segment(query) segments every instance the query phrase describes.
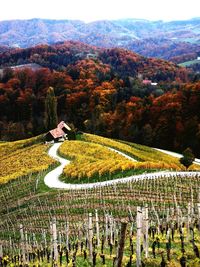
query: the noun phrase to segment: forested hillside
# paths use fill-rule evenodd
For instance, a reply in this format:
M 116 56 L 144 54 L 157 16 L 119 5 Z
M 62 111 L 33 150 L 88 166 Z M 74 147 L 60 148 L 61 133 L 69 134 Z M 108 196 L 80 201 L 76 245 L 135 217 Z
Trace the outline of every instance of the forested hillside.
M 77 20 L 59 20 L 37 19 L 24 20 L 2 21 L 0 23 L 0 45 L 6 45 L 12 47 L 20 47 L 24 48 L 40 44 L 51 44 L 70 40 L 83 42 L 88 44 L 106 48 L 121 47 L 139 53 L 144 56 L 161 58 L 174 61 L 173 60 L 177 61 L 177 57 L 188 56 L 192 53 L 195 57 L 200 51 L 199 41 L 200 39 L 200 32 L 199 30 L 200 22 L 199 18 L 189 20 L 164 22 L 162 21 L 151 21 L 140 19 L 131 19 L 109 20 L 96 21 L 88 23 Z
M 102 49 L 74 42 L 68 42 L 51 46 L 43 45 L 26 49 L 18 49 L 0 54 L 1 73 L 0 88 L 0 136 L 2 140 L 8 139 L 12 140 L 34 135 L 45 131 L 44 120 L 45 107 L 44 103 L 48 87 L 53 86 L 57 100 L 58 118 L 74 124 L 77 129 L 110 137 L 123 139 L 158 147 L 181 151 L 189 146 L 199 155 L 200 142 L 199 138 L 200 130 L 200 112 L 199 108 L 200 94 L 200 83 L 196 77 L 185 69 L 169 62 L 152 58 L 148 59 L 132 52 L 118 48 L 114 49 Z M 25 66 L 20 67 L 15 65 L 37 63 L 39 67 L 32 69 Z

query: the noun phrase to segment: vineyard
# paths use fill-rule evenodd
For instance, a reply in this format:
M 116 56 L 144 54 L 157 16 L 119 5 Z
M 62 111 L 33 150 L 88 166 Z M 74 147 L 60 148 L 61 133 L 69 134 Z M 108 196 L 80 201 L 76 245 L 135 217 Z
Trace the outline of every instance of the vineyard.
M 111 147 L 115 149 L 119 150 L 131 156 L 137 160 L 139 161 L 146 162 L 150 161 L 152 162 L 167 163 L 178 170 L 179 170 L 184 167 L 180 165 L 178 159 L 155 150 L 155 149 L 142 145 L 131 143 L 120 142 L 118 141 L 99 136 L 90 134 L 84 134 L 81 139 L 90 142 L 92 142 Z
M 61 156 L 65 157 L 71 160 L 72 162 L 64 168 L 63 180 L 68 183 L 93 182 L 97 182 L 106 180 L 110 180 L 117 177 L 122 177 L 130 175 L 139 173 L 145 170 L 150 171 L 162 169 L 169 169 L 173 167 L 175 168 L 178 167 L 174 164 L 167 164 L 163 162 L 136 162 L 132 160 L 128 159 L 121 155 L 111 150 L 104 146 L 98 144 L 80 141 L 70 141 L 64 143 L 60 148 L 59 152 Z
M 56 161 L 51 158 L 47 156 L 47 152 L 48 148 L 45 144 L 33 144 L 37 141 L 36 137 L 22 141 L 10 142 L 0 143 L 0 153 L 1 157 L 0 164 L 0 171 L 1 175 L 0 180 L 0 184 L 5 183 L 9 181 L 23 176 L 25 177 L 33 173 L 37 173 L 41 171 L 46 170 L 56 165 Z
M 199 254 L 200 248 L 200 175 L 196 172 L 188 173 L 184 176 L 179 174 L 167 175 L 164 172 L 161 176 L 128 182 L 81 190 L 62 190 L 50 189 L 45 186 L 43 179 L 49 167 L 56 163 L 47 157 L 49 160 L 46 168 L 35 171 L 31 170 L 26 174 L 15 178 L 6 183 L 2 183 L 0 189 L 0 258 L 0 266 L 91 266 L 200 266 Z M 83 179 L 88 172 L 93 170 L 93 174 L 87 178 L 96 177 L 95 167 L 98 166 L 99 170 L 105 166 L 105 176 L 109 175 L 112 164 L 119 167 L 121 172 L 124 165 L 147 164 L 147 159 L 155 164 L 163 163 L 162 158 L 168 164 L 172 163 L 176 165 L 178 170 L 181 166 L 177 160 L 160 152 L 138 145 L 133 144 L 129 145 L 95 136 L 83 134 L 82 141 L 70 141 L 62 144 L 59 153 L 72 161 L 64 170 L 65 175 L 70 175 L 71 179 Z M 36 153 L 41 153 L 38 158 L 46 160 L 43 154 L 49 147 L 39 144 L 26 144 L 22 142 L 9 144 L 12 149 L 6 148 L 6 143 L 2 143 L 0 147 L 5 154 L 10 153 L 10 157 L 17 157 L 16 150 L 20 150 L 18 158 L 32 149 Z M 113 151 L 109 150 L 106 146 L 117 149 L 132 156 L 141 162 L 131 161 Z M 32 158 L 31 154 L 26 158 Z M 73 168 L 75 173 L 71 175 Z M 13 149 L 14 145 L 19 147 Z M 43 166 L 41 162 L 38 167 Z

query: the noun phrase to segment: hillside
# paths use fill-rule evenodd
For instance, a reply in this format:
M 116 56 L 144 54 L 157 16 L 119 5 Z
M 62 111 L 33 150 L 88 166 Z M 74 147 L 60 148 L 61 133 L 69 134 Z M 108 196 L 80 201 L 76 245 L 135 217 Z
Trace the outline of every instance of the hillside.
M 125 49 L 118 48 L 104 49 L 78 42 L 71 41 L 67 42 L 63 42 L 53 45 L 39 45 L 34 47 L 23 49 L 13 49 L 8 52 L 0 54 L 0 64 L 1 68 L 30 63 L 37 63 L 43 67 L 47 67 L 51 69 L 62 70 L 67 67 L 70 68 L 79 64 L 84 64 L 84 60 L 93 61 L 97 64 L 108 64 L 113 74 L 116 74 L 120 76 L 130 76 L 135 78 L 138 74 L 142 74 L 144 78 L 150 78 L 156 81 L 174 80 L 178 76 L 180 72 L 187 74 L 185 70 L 170 62 L 159 59 L 151 58 L 147 58 Z M 80 62 L 82 59 L 83 63 Z
M 77 42 L 67 42 L 50 46 L 42 45 L 31 48 L 13 50 L 0 55 L 1 72 L 0 85 L 0 106 L 1 110 L 0 119 L 1 126 L 0 131 L 0 140 L 15 140 L 39 134 L 46 130 L 44 122 L 45 114 L 45 98 L 48 87 L 52 86 L 56 95 L 58 119 L 71 123 L 80 130 L 103 135 L 109 137 L 121 139 L 181 152 L 188 147 L 192 148 L 196 156 L 198 156 L 200 143 L 198 138 L 199 126 L 199 85 L 198 78 L 184 68 L 163 60 L 152 58 L 146 58 L 130 51 L 118 48 L 112 49 L 102 49 Z M 9 65 L 13 68 L 5 68 Z
M 8 21 L 0 21 L 0 233 L 0 267 L 180 267 L 200 267 L 200 72 L 199 58 L 200 54 L 200 17 L 191 20 L 166 22 L 134 19 L 126 19 L 85 23 L 81 21 L 37 19 Z
M 92 45 L 109 48 L 116 47 L 121 47 L 132 50 L 144 56 L 150 56 L 163 58 L 169 60 L 173 60 L 174 57 L 193 53 L 198 53 L 200 49 L 199 43 L 200 37 L 199 27 L 200 23 L 200 18 L 183 21 L 173 21 L 169 22 L 132 19 L 117 20 L 111 21 L 98 21 L 89 23 L 85 23 L 81 21 L 65 20 L 52 20 L 38 19 L 24 20 L 4 21 L 0 22 L 0 45 L 7 45 L 13 47 L 22 47 L 22 48 L 40 44 L 51 44 L 70 40 L 83 42 Z
M 58 118 L 74 124 L 74 126 L 81 130 L 104 135 L 104 136 L 128 140 L 172 150 L 182 151 L 189 146 L 193 149 L 197 156 L 199 152 L 199 141 L 196 135 L 198 126 L 198 93 L 199 83 L 192 84 L 193 74 L 185 69 L 174 64 L 160 59 L 146 58 L 130 51 L 118 48 L 112 49 L 102 49 L 77 42 L 68 42 L 49 46 L 43 45 L 25 49 L 15 49 L 0 55 L 0 107 L 2 111 L 0 115 L 0 140 L 15 140 L 39 134 L 46 130 L 44 122 L 45 114 L 45 98 L 48 87 L 53 86 L 56 97 Z M 171 133 L 176 131 L 176 127 L 180 128 L 176 135 Z M 189 124 L 194 124 L 191 131 Z M 188 94 L 187 90 L 192 91 L 192 94 Z M 193 105 L 187 105 L 190 101 Z M 194 92 L 193 87 L 197 88 Z
M 84 134 L 79 136 L 79 141 L 67 141 L 62 144 L 60 152 L 72 161 L 70 178 L 68 173 L 66 178 L 76 179 L 82 184 L 84 168 L 88 182 L 93 177 L 88 173 L 94 170 L 94 166 L 98 174 L 98 179 L 105 181 L 111 179 L 112 172 L 125 175 L 126 170 L 116 168 L 116 163 L 121 164 L 120 160 L 124 160 L 123 166 L 131 163 L 107 147 L 113 147 L 137 158 L 137 160 L 142 159 L 145 173 L 142 179 L 137 179 L 126 182 L 82 189 L 69 188 L 65 190 L 48 188 L 43 182 L 47 171 L 40 169 L 33 173 L 32 169 L 36 166 L 34 161 L 27 163 L 25 157 L 29 158 L 24 152 L 27 148 L 31 150 L 40 145 L 41 137 L 9 143 L 1 143 L 0 160 L 10 160 L 9 170 L 15 174 L 16 153 L 18 152 L 18 160 L 30 171 L 25 175 L 11 178 L 2 184 L 1 179 L 0 196 L 1 205 L 0 210 L 0 237 L 1 247 L 4 257 L 3 262 L 9 261 L 6 266 L 12 267 L 12 262 L 21 264 L 26 262 L 31 267 L 38 263 L 43 267 L 51 266 L 56 261 L 59 267 L 76 262 L 77 266 L 91 266 L 91 258 L 97 267 L 104 265 L 103 258 L 107 266 L 112 266 L 117 255 L 117 251 L 120 241 L 120 231 L 122 222 L 126 223 L 127 227 L 124 238 L 125 246 L 122 251 L 123 255 L 123 267 L 131 262 L 135 266 L 137 257 L 136 248 L 139 241 L 145 247 L 141 254 L 141 260 L 148 266 L 159 267 L 162 260 L 166 261 L 169 267 L 179 264 L 181 257 L 186 257 L 189 266 L 197 267 L 199 263 L 197 252 L 200 245 L 197 215 L 199 174 L 195 172 L 175 173 L 158 173 L 148 179 L 147 166 L 151 167 L 150 162 L 156 166 L 156 161 L 164 167 L 167 161 L 176 165 L 178 160 L 152 148 L 132 143 L 127 145 L 121 142 L 93 135 Z M 147 212 L 145 228 L 150 233 L 145 235 L 148 246 L 143 238 L 138 237 L 136 220 L 139 207 Z M 37 153 L 39 159 L 46 161 L 47 153 L 44 149 Z M 52 240 L 51 222 L 56 236 Z M 82 154 L 85 153 L 84 161 L 80 160 Z M 170 252 L 166 244 L 173 247 Z M 64 170 L 65 174 L 70 171 L 69 168 Z M 91 256 L 91 245 L 94 252 Z M 76 176 L 76 170 L 81 175 Z M 88 222 L 91 218 L 90 229 Z M 152 249 L 156 243 L 156 250 Z M 187 222 L 188 227 L 184 227 Z M 167 226 L 170 230 L 166 231 Z
M 200 46 L 197 41 L 197 43 L 191 43 L 188 41 L 182 41 L 182 42 L 179 40 L 175 41 L 172 37 L 172 39 L 166 38 L 166 36 L 165 36 L 157 38 L 153 37 L 128 43 L 130 44 L 127 47 L 128 49 L 136 52 L 144 56 L 151 57 L 163 58 L 164 59 L 169 60 L 175 63 L 179 63 L 183 62 L 186 58 L 193 59 L 197 57 L 200 52 Z
M 130 169 L 135 170 L 136 174 L 137 170 L 158 169 L 171 169 L 179 170 L 184 169 L 176 158 L 171 157 L 153 149 L 140 145 L 136 145 L 132 146 L 109 139 L 87 134 L 85 134 L 78 137 L 81 141 L 66 141 L 59 150 L 60 155 L 71 160 L 71 164 L 64 169 L 63 177 L 72 183 L 76 183 L 83 180 L 92 181 L 99 172 L 99 181 L 103 180 L 109 171 L 110 173 L 110 179 L 115 178 L 115 173 L 120 173 L 123 168 L 123 176 L 127 172 L 126 176 L 131 174 Z M 47 152 L 50 145 L 42 144 L 43 135 L 33 138 L 12 142 L 6 142 L 0 143 L 0 152 L 1 156 L 0 161 L 0 171 L 1 173 L 0 184 L 5 184 L 20 177 L 24 177 L 25 180 L 28 175 L 33 175 L 50 169 L 56 167 L 56 161 L 47 156 Z M 123 152 L 128 155 L 137 160 L 133 162 L 126 159 L 123 155 L 119 155 L 113 151 L 108 149 L 110 147 Z M 195 169 L 195 165 L 190 168 Z M 110 169 L 111 165 L 113 169 Z
M 11 50 L 11 48 L 7 46 L 0 46 L 0 53 L 1 53 Z

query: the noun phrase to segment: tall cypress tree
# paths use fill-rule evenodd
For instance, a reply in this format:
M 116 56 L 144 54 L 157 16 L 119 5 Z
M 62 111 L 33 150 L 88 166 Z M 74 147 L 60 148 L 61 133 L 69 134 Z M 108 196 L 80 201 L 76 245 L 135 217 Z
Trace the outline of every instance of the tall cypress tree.
M 53 87 L 49 87 L 47 91 L 47 93 L 45 101 L 45 124 L 46 130 L 48 130 L 52 129 L 56 127 L 58 123 L 57 112 L 57 100 L 55 96 Z

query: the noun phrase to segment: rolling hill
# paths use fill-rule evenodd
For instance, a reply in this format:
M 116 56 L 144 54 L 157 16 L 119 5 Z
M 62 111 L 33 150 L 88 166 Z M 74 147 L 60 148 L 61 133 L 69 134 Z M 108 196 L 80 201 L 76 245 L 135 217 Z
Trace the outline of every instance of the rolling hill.
M 53 87 L 57 102 L 58 119 L 72 123 L 81 130 L 104 135 L 110 137 L 133 141 L 171 150 L 182 151 L 189 146 L 198 154 L 198 138 L 187 138 L 189 134 L 194 136 L 198 126 L 196 120 L 191 134 L 188 121 L 192 120 L 198 110 L 198 83 L 194 85 L 189 83 L 193 78 L 193 74 L 184 68 L 170 62 L 159 59 L 143 57 L 130 51 L 119 48 L 105 49 L 73 41 L 52 45 L 39 45 L 35 47 L 23 49 L 16 49 L 0 54 L 0 106 L 2 111 L 0 115 L 0 139 L 5 140 L 15 140 L 39 134 L 45 130 L 44 120 L 45 106 L 45 99 L 48 87 Z M 175 130 L 177 122 L 188 132 L 179 134 L 186 137 L 181 141 L 180 136 L 172 135 L 170 139 L 164 137 Z M 193 97 L 184 90 L 187 82 L 191 91 L 193 85 L 197 87 Z M 178 116 L 178 122 L 174 119 L 172 125 L 170 112 L 174 116 Z M 187 105 L 185 98 L 189 101 L 197 101 L 192 105 Z M 163 118 L 167 128 L 161 127 Z M 187 112 L 191 115 L 184 119 Z M 185 109 L 183 114 L 180 109 Z M 165 106 L 168 102 L 167 111 Z
M 195 155 L 199 155 L 198 125 L 199 121 L 199 82 L 192 72 L 171 62 L 153 58 L 146 58 L 130 51 L 119 48 L 105 49 L 71 41 L 53 45 L 40 45 L 32 48 L 16 49 L 0 54 L 0 106 L 1 110 L 0 119 L 0 139 L 5 140 L 15 140 L 39 134 L 45 131 L 44 117 L 45 111 L 45 100 L 48 87 L 53 87 L 56 98 L 58 116 L 59 120 L 65 120 L 81 130 L 110 137 L 137 142 L 170 150 L 181 152 L 188 147 L 192 148 Z
M 102 266 L 102 256 L 107 266 L 113 266 L 114 259 L 117 255 L 117 249 L 119 244 L 121 224 L 126 222 L 127 228 L 124 238 L 125 246 L 122 251 L 123 255 L 123 264 L 127 265 L 130 260 L 135 265 L 138 258 L 135 250 L 138 240 L 136 219 L 139 206 L 148 209 L 148 218 L 151 222 L 146 226 L 149 231 L 148 245 L 141 253 L 141 259 L 148 266 L 154 266 L 158 267 L 163 259 L 171 266 L 178 264 L 182 254 L 181 249 L 183 245 L 180 240 L 178 224 L 182 226 L 184 242 L 184 255 L 191 266 L 198 266 L 199 262 L 195 248 L 199 248 L 200 241 L 197 228 L 192 226 L 198 215 L 197 213 L 199 174 L 194 172 L 182 174 L 174 173 L 170 175 L 163 172 L 150 178 L 144 174 L 143 179 L 137 179 L 121 183 L 82 189 L 74 188 L 62 189 L 48 188 L 44 183 L 44 177 L 49 169 L 38 169 L 37 172 L 33 172 L 36 165 L 31 156 L 29 162 L 25 159 L 28 148 L 30 155 L 46 162 L 48 144 L 39 151 L 34 152 L 35 146 L 41 146 L 41 137 L 34 138 L 10 143 L 0 143 L 1 161 L 10 160 L 9 168 L 13 174 L 17 173 L 16 166 L 16 153 L 18 153 L 18 162 L 30 172 L 22 175 L 18 172 L 18 176 L 2 182 L 0 188 L 0 214 L 1 218 L 0 225 L 0 232 L 1 252 L 4 256 L 0 261 L 10 267 L 14 264 L 27 264 L 31 267 L 38 263 L 42 266 L 50 266 L 56 260 L 61 267 L 67 262 L 70 267 L 72 262 L 76 262 L 77 266 L 91 266 L 90 260 L 96 258 L 95 266 Z M 79 136 L 79 141 L 67 141 L 62 144 L 60 152 L 72 160 L 72 169 L 78 168 L 81 175 L 77 177 L 72 171 L 66 177 L 76 179 L 80 184 L 84 168 L 86 175 L 95 168 L 99 172 L 98 179 L 109 180 L 111 171 L 120 172 L 116 168 L 112 170 L 123 159 L 125 166 L 128 162 L 114 151 L 108 149 L 108 145 L 132 155 L 138 159 L 147 160 L 143 162 L 151 168 L 149 160 L 155 163 L 159 158 L 160 165 L 169 161 L 177 165 L 177 159 L 166 155 L 149 147 L 136 144 L 125 145 L 121 142 L 93 135 L 84 134 Z M 160 250 L 155 252 L 156 260 L 152 249 L 155 239 L 153 232 L 160 228 L 160 232 L 156 233 L 157 243 L 159 240 Z M 168 226 L 172 231 L 172 239 L 168 236 L 169 232 L 165 233 L 166 222 L 173 226 Z M 86 245 L 91 243 L 91 230 L 94 241 L 92 246 L 94 254 L 90 255 L 91 248 Z M 173 250 L 169 252 L 165 247 L 167 242 L 173 245 Z M 56 236 L 53 240 L 50 226 L 53 222 L 53 230 L 56 231 Z M 88 217 L 92 218 L 89 237 L 88 236 Z M 192 231 L 190 237 L 194 239 L 192 244 L 186 237 Z M 189 230 L 183 225 L 188 219 Z M 85 155 L 84 162 L 80 158 L 84 150 Z M 144 246 L 145 242 L 141 237 L 140 241 Z M 192 210 L 188 210 L 188 201 Z M 145 251 L 149 251 L 148 256 L 145 256 Z M 88 175 L 88 182 L 92 177 Z M 51 158 L 48 164 L 52 164 Z M 89 164 L 89 170 L 85 167 Z M 125 168 L 122 172 L 125 176 Z M 58 248 L 58 257 L 56 252 Z
M 170 60 L 177 56 L 189 54 L 192 52 L 197 54 L 200 50 L 199 44 L 200 36 L 199 28 L 200 22 L 200 18 L 183 21 L 173 21 L 169 22 L 132 19 L 117 20 L 111 21 L 98 21 L 89 23 L 85 23 L 81 21 L 65 20 L 52 20 L 38 19 L 24 20 L 4 21 L 0 22 L 0 45 L 5 45 L 13 47 L 22 47 L 22 48 L 40 44 L 51 44 L 70 40 L 83 42 L 88 44 L 106 48 L 121 47 L 132 50 L 145 56 L 149 56 L 158 57 Z
M 92 181 L 97 178 L 95 174 L 99 173 L 99 182 L 110 172 L 110 179 L 114 178 L 116 173 L 120 173 L 123 168 L 123 176 L 128 171 L 126 175 L 129 175 L 133 172 L 129 172 L 130 169 L 136 170 L 159 169 L 172 169 L 179 170 L 184 169 L 176 158 L 171 157 L 153 149 L 140 145 L 132 144 L 133 146 L 106 138 L 100 137 L 93 135 L 85 134 L 78 137 L 79 141 L 66 141 L 59 150 L 59 154 L 64 157 L 72 160 L 71 164 L 65 169 L 63 175 L 68 178 L 70 182 L 77 183 L 77 181 L 88 180 Z M 42 135 L 37 137 L 13 142 L 6 142 L 0 143 L 1 161 L 0 169 L 1 175 L 0 183 L 5 184 L 12 180 L 13 180 L 47 170 L 55 166 L 55 160 L 54 160 L 47 156 L 48 145 L 41 144 L 44 139 Z M 132 162 L 126 159 L 123 155 L 119 155 L 113 151 L 108 149 L 110 147 L 120 151 L 137 160 Z M 193 166 L 192 168 L 198 168 L 198 166 Z M 113 166 L 113 171 L 109 168 Z M 112 178 L 112 172 L 114 176 Z
M 110 67 L 113 74 L 117 74 L 121 78 L 130 76 L 131 77 L 136 78 L 138 74 L 141 74 L 143 79 L 148 78 L 157 81 L 172 81 L 180 76 L 187 76 L 188 72 L 184 69 L 171 62 L 154 58 L 147 58 L 131 51 L 120 48 L 113 48 L 107 49 L 89 45 L 79 42 L 69 41 L 51 45 L 44 45 L 44 44 L 24 49 L 13 49 L 7 52 L 0 54 L 0 64 L 1 68 L 12 66 L 14 67 L 18 65 L 32 63 L 36 63 L 44 67 L 57 70 L 64 70 L 65 68 L 72 69 L 77 66 L 85 68 L 84 63 L 87 61 L 93 61 L 97 64 L 106 64 Z M 89 65 L 88 67 L 93 67 Z
M 197 157 L 200 153 L 200 83 L 197 75 L 190 70 L 162 59 L 148 58 L 150 56 L 164 58 L 187 64 L 195 63 L 192 59 L 197 57 L 200 50 L 200 18 L 186 21 L 168 22 L 127 19 L 114 21 L 99 21 L 85 24 L 81 21 L 60 21 L 36 19 L 21 21 L 0 21 L 0 198 L 0 266 L 47 267 L 98 267 L 102 266 L 117 267 L 145 266 L 150 267 L 179 266 L 200 267 L 200 196 L 199 192 L 200 176 L 200 160 L 196 160 L 187 170 L 181 163 L 175 153 L 154 148 L 158 147 L 181 152 L 190 146 Z M 41 134 L 48 130 L 45 118 L 49 115 L 48 104 L 57 112 L 58 120 L 64 120 L 72 128 L 76 141 L 71 139 L 53 144 L 46 142 L 46 134 Z

